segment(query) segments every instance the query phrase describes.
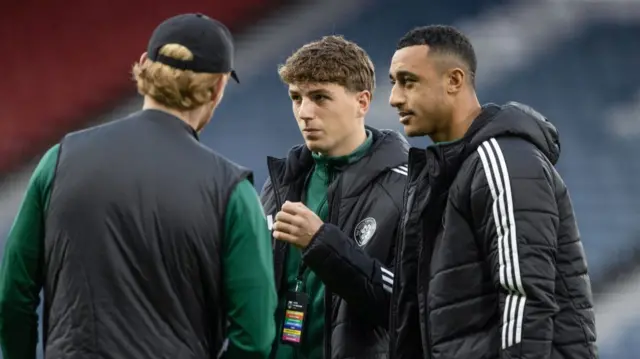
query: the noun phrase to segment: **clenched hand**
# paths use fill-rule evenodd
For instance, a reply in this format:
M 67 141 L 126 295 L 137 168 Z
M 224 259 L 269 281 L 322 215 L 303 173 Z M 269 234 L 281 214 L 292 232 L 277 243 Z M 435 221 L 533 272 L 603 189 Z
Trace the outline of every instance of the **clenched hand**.
M 300 248 L 306 248 L 315 234 L 323 224 L 323 221 L 312 211 L 303 204 L 299 202 L 292 202 L 286 201 L 282 207 L 280 212 L 276 213 L 273 235 L 275 239 L 288 242 Z

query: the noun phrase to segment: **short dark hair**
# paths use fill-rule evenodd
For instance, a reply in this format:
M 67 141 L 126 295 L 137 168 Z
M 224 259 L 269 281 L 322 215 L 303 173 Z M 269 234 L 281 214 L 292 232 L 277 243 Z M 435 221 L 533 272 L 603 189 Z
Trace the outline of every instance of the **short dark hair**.
M 432 52 L 454 55 L 464 62 L 470 72 L 471 85 L 475 85 L 475 77 L 477 66 L 477 61 L 474 49 L 469 39 L 460 31 L 453 26 L 443 25 L 430 25 L 415 28 L 406 33 L 399 41 L 397 45 L 397 50 L 412 46 L 428 45 Z
M 347 40 L 341 36 L 333 35 L 324 37 L 319 40 L 306 44 L 289 57 L 284 64 L 279 67 L 278 71 L 281 78 L 286 84 L 310 83 L 334 83 L 340 85 L 353 92 L 357 92 L 367 90 L 373 93 L 375 86 L 375 75 L 374 66 L 368 54 L 359 46 L 353 42 Z

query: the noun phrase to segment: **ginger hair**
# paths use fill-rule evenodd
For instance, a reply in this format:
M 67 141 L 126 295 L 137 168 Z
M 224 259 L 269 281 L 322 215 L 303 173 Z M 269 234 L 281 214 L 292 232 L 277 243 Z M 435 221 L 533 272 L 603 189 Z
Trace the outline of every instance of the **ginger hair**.
M 133 79 L 136 83 L 138 92 L 144 96 L 149 96 L 161 104 L 171 108 L 183 111 L 193 110 L 211 101 L 218 81 L 222 78 L 223 74 L 196 73 L 192 71 L 176 69 L 160 63 L 146 59 L 142 62 L 134 64 L 132 69 Z M 187 48 L 178 44 L 166 44 L 159 50 L 160 54 L 180 60 L 193 60 L 193 53 Z

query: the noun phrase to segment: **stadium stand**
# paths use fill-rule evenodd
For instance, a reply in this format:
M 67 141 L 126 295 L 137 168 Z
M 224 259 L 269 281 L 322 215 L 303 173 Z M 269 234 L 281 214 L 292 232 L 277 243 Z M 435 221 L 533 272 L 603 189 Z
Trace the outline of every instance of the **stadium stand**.
M 629 251 L 640 232 L 637 220 L 640 215 L 640 207 L 637 201 L 640 195 L 637 179 L 640 173 L 637 163 L 630 163 L 628 153 L 640 153 L 639 145 L 610 132 L 608 117 L 612 106 L 632 100 L 640 82 L 640 73 L 636 71 L 626 72 L 640 62 L 640 52 L 634 49 L 640 25 L 621 26 L 614 24 L 595 23 L 582 33 L 555 49 L 550 49 L 543 58 L 505 82 L 481 91 L 482 98 L 498 102 L 514 100 L 529 104 L 547 116 L 560 130 L 563 152 L 558 168 L 569 186 L 581 229 L 583 242 L 589 256 L 590 267 L 596 281 L 608 265 L 612 257 L 622 261 L 628 260 L 633 252 Z
M 7 3 L 0 14 L 0 42 L 7 50 L 3 57 L 3 79 L 0 83 L 0 97 L 4 99 L 0 108 L 0 173 L 13 169 L 21 162 L 37 153 L 70 129 L 78 127 L 100 112 L 132 95 L 129 71 L 132 64 L 140 55 L 153 28 L 160 20 L 177 13 L 197 10 L 213 14 L 233 30 L 238 30 L 280 2 L 276 0 L 253 0 L 215 1 L 193 0 L 174 1 L 126 0 L 98 1 L 68 0 L 63 3 L 27 1 Z
M 635 268 L 635 273 L 627 268 L 626 273 L 622 275 L 620 279 L 596 297 L 596 318 L 598 318 L 597 328 L 599 337 L 600 357 L 605 359 L 614 358 L 630 359 L 638 357 L 638 323 L 640 323 L 640 311 L 638 311 L 638 303 L 640 299 L 640 268 Z
M 611 309 L 597 313 L 607 324 L 602 326 L 601 359 L 637 359 L 640 315 L 635 297 L 640 301 L 640 273 L 626 279 L 627 290 L 614 287 L 619 275 L 632 273 L 640 257 L 640 187 L 636 186 L 640 173 L 640 162 L 635 157 L 640 151 L 640 73 L 636 69 L 640 59 L 637 37 L 640 32 L 640 18 L 637 6 L 625 11 L 625 1 L 608 5 L 625 13 L 625 21 L 598 18 L 597 12 L 583 10 L 570 13 L 568 8 L 548 8 L 561 20 L 564 15 L 571 28 L 564 28 L 562 37 L 553 31 L 544 34 L 547 40 L 535 44 L 536 56 L 525 56 L 513 72 L 479 81 L 478 90 L 482 101 L 501 103 L 514 100 L 531 105 L 547 116 L 559 128 L 563 147 L 558 167 L 570 189 L 589 262 L 598 304 Z M 56 4 L 41 12 L 30 11 L 35 1 L 12 4 L 12 11 L 0 13 L 0 43 L 10 44 L 11 52 L 6 80 L 0 83 L 0 95 L 5 100 L 0 108 L 0 172 L 15 168 L 54 142 L 66 131 L 88 124 L 88 119 L 132 94 L 128 71 L 157 20 L 169 14 L 195 8 L 212 14 L 239 29 L 264 15 L 277 17 L 279 12 L 268 11 L 275 2 L 255 0 L 233 1 L 233 6 L 195 0 L 164 4 L 148 13 L 150 0 L 119 0 L 106 4 L 73 0 L 74 11 Z M 312 29 L 286 28 L 284 21 L 277 21 L 268 29 L 255 29 L 265 34 L 259 41 L 270 42 L 269 33 L 278 25 L 285 31 L 297 33 L 298 37 L 280 44 L 286 49 L 277 57 L 256 53 L 251 60 L 251 76 L 242 76 L 241 86 L 230 86 L 212 124 L 201 134 L 202 141 L 226 156 L 254 170 L 257 187 L 261 186 L 267 176 L 265 155 L 284 156 L 289 148 L 300 141 L 285 88 L 278 78 L 276 68 L 292 51 L 305 42 L 327 34 L 342 34 L 363 46 L 371 56 L 378 72 L 378 87 L 373 108 L 386 109 L 369 117 L 375 125 L 400 130 L 395 113 L 388 109 L 387 69 L 397 39 L 414 26 L 433 23 L 466 24 L 471 20 L 494 22 L 502 19 L 482 16 L 492 11 L 518 4 L 543 7 L 560 6 L 558 1 L 544 0 L 534 3 L 527 0 L 459 0 L 448 2 L 361 0 L 342 0 L 351 8 L 339 17 L 339 10 Z M 514 46 L 487 35 L 482 45 Z M 532 23 L 542 29 L 548 19 L 530 13 Z M 25 34 L 9 35 L 16 23 L 28 30 Z M 507 22 L 502 32 L 518 31 L 519 24 Z M 500 58 L 492 58 L 490 66 L 499 72 Z M 613 299 L 623 295 L 630 299 L 613 306 Z M 414 145 L 425 146 L 425 140 L 411 140 Z M 55 57 L 51 53 L 68 53 L 75 55 Z M 486 57 L 479 57 L 479 67 L 484 67 Z M 9 223 L 0 223 L 0 229 L 8 228 Z M 28 64 L 29 72 L 22 71 L 23 64 Z M 38 97 L 34 99 L 34 88 L 38 89 Z M 94 69 L 100 62 L 100 72 Z
M 638 347 L 638 334 L 640 331 L 640 324 L 633 324 L 635 325 L 630 325 L 625 329 L 623 334 L 611 345 L 601 348 L 600 352 L 601 358 L 606 359 L 606 358 L 627 359 L 638 359 L 638 353 L 637 351 Z

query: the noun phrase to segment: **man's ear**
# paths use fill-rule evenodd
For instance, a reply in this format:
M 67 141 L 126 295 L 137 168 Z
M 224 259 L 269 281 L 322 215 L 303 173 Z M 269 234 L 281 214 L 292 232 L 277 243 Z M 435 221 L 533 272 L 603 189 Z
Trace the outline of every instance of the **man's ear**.
M 141 56 L 139 62 L 141 64 L 143 63 L 148 59 L 147 52 L 143 52 Z
M 461 91 L 464 85 L 467 80 L 466 75 L 467 75 L 463 69 L 457 67 L 449 70 L 447 74 L 447 92 L 451 94 L 457 93 Z
M 222 99 L 229 77 L 228 73 L 223 75 L 223 76 L 218 79 L 214 85 L 212 93 L 212 97 L 211 100 L 216 103 L 219 103 Z
M 358 106 L 358 114 L 363 117 L 366 115 L 369 109 L 371 102 L 372 98 L 372 94 L 370 91 L 366 90 L 361 92 L 357 94 Z

